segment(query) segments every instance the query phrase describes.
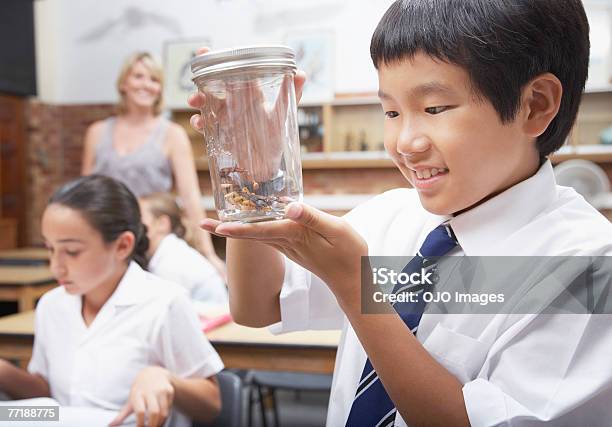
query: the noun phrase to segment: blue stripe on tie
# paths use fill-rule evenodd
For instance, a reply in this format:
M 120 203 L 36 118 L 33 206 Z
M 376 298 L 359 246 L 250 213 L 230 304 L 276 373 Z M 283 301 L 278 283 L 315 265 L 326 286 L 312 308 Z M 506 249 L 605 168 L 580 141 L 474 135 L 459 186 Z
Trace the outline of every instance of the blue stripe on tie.
M 372 364 L 368 358 L 365 363 L 345 427 L 383 427 L 392 426 L 397 412 L 382 383 L 374 371 Z M 436 268 L 434 261 L 426 258 L 443 256 L 456 247 L 458 243 L 450 226 L 444 224 L 437 227 L 429 233 L 416 256 L 412 258 L 401 272 L 405 273 L 419 272 L 422 267 L 428 270 Z M 393 307 L 411 331 L 416 334 L 420 320 L 424 310 L 425 304 L 420 297 L 418 303 L 395 303 Z M 409 286 L 397 284 L 392 291 L 396 293 L 406 290 Z

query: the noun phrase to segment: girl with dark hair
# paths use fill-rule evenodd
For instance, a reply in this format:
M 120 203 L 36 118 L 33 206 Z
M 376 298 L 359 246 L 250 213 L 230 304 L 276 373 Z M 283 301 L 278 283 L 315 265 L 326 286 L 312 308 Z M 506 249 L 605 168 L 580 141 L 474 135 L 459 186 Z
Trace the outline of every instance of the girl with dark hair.
M 32 358 L 27 373 L 0 359 L 0 389 L 15 399 L 51 396 L 63 406 L 91 407 L 118 412 L 111 425 L 118 425 L 134 412 L 138 426 L 159 426 L 168 420 L 168 426 L 190 426 L 188 417 L 209 422 L 220 410 L 219 390 L 214 375 L 224 367 L 220 358 L 201 331 L 194 309 L 181 286 L 166 282 L 142 269 L 148 246 L 146 228 L 141 222 L 139 205 L 133 194 L 122 184 L 108 177 L 92 175 L 78 179 L 61 187 L 51 198 L 42 218 L 42 233 L 50 254 L 50 267 L 60 286 L 42 297 L 36 309 L 36 334 Z
M 182 212 L 173 195 L 168 193 L 154 193 L 139 199 L 143 222 L 146 226 L 149 240 L 149 248 L 147 252 L 149 259 L 148 269 L 154 274 L 185 287 L 194 301 L 217 305 L 228 303 L 227 291 L 223 280 L 208 260 L 191 246 L 189 230 L 184 224 Z

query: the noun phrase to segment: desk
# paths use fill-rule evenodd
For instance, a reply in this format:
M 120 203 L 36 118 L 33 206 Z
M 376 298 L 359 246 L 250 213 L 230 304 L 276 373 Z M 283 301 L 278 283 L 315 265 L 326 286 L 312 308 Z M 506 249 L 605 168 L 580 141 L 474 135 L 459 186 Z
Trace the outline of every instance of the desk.
M 228 368 L 245 369 L 280 370 L 314 373 L 332 373 L 334 366 L 337 347 L 340 339 L 340 331 L 312 331 L 296 332 L 279 335 L 273 335 L 265 328 L 250 328 L 232 323 L 228 323 L 206 334 Z
M 25 248 L 2 250 L 0 252 L 0 265 L 48 265 L 49 261 L 49 257 L 48 250 L 44 248 L 27 247 Z
M 0 317 L 0 358 L 19 361 L 20 366 L 25 368 L 31 357 L 33 347 L 34 333 L 34 310 L 32 310 L 8 316 Z
M 336 351 L 340 336 L 340 331 L 311 331 L 291 333 L 276 336 L 264 329 L 247 328 L 233 323 L 229 323 L 209 332 L 207 336 L 223 360 L 227 368 L 278 370 L 285 370 L 314 373 L 332 373 L 334 365 Z M 24 367 L 31 356 L 34 334 L 34 310 L 0 318 L 0 358 L 19 360 Z
M 47 266 L 0 266 L 0 301 L 18 301 L 18 311 L 21 312 L 34 309 L 36 300 L 49 290 L 57 286 L 54 278 Z

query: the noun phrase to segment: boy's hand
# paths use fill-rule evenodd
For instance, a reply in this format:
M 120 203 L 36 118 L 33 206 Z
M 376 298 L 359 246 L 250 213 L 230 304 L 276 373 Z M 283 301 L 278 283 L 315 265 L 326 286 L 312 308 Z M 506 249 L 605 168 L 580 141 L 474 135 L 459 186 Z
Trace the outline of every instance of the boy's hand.
M 325 281 L 341 304 L 358 301 L 361 278 L 361 256 L 367 256 L 368 250 L 366 242 L 343 218 L 333 216 L 301 203 L 291 203 L 286 209 L 287 219 L 268 222 L 247 224 L 234 222 L 223 223 L 210 219 L 205 219 L 202 224 L 203 228 L 212 233 L 229 238 L 255 240 L 275 248 Z M 250 262 L 257 260 L 244 260 Z
M 132 385 L 128 401 L 114 420 L 110 423 L 109 427 L 118 426 L 132 413 L 136 414 L 137 427 L 155 427 L 162 426 L 169 414 L 172 407 L 174 396 L 174 388 L 171 382 L 171 375 L 168 370 L 157 366 L 151 366 L 142 370 L 137 376 Z
M 243 151 L 238 150 L 232 154 L 237 166 L 250 170 L 253 174 L 250 178 L 259 181 L 266 181 L 276 176 L 281 161 L 283 145 L 287 142 L 278 137 L 283 133 L 287 111 L 290 103 L 288 87 L 291 83 L 291 79 L 285 78 L 282 83 L 283 87 L 273 106 L 268 106 L 261 88 L 256 82 L 244 83 L 241 87 L 236 86 L 235 90 L 229 90 L 220 97 L 216 97 L 212 94 L 205 95 L 199 91 L 189 97 L 188 103 L 191 107 L 199 109 L 206 108 L 215 112 L 216 122 L 207 124 L 216 128 L 213 132 L 220 132 L 220 140 L 230 140 L 241 136 L 232 134 L 234 130 L 231 125 L 239 119 L 242 123 L 240 127 L 248 130 L 248 143 L 235 144 L 235 147 L 244 147 Z M 300 71 L 293 78 L 297 100 L 299 101 L 306 74 Z M 190 120 L 190 124 L 196 131 L 203 133 L 206 124 L 200 114 L 194 114 Z M 200 55 L 208 52 L 209 48 L 201 48 L 196 52 Z M 217 128 L 220 122 L 222 127 Z M 246 134 L 241 137 L 246 138 Z

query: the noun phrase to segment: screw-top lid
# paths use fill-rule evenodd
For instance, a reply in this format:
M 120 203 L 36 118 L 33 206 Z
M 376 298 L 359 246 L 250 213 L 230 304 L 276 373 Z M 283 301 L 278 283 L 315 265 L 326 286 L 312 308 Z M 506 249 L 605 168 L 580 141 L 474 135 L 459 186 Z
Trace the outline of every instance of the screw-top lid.
M 294 52 L 290 47 L 277 45 L 278 46 L 252 46 L 213 51 L 193 58 L 191 62 L 191 70 L 193 74 L 193 80 L 215 73 L 252 67 L 261 68 L 270 68 L 279 67 L 288 69 L 295 74 L 297 69 Z

